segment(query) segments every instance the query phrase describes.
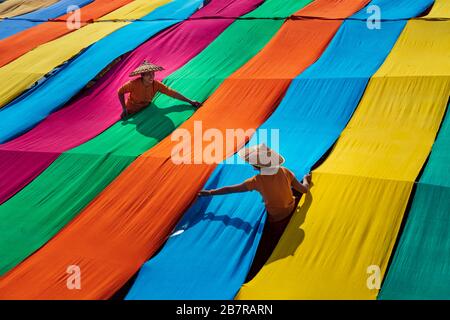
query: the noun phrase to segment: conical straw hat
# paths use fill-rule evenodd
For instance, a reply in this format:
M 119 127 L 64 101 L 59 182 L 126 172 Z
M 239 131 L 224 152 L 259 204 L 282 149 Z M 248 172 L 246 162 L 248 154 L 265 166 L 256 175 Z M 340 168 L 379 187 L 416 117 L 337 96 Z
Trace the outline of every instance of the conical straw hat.
M 264 144 L 255 145 L 247 148 L 242 148 L 238 153 L 239 156 L 247 162 L 254 166 L 267 168 L 274 167 L 278 167 L 282 165 L 285 161 L 284 157 L 279 154 Z
M 130 77 L 134 76 L 148 72 L 151 72 L 164 70 L 164 68 L 148 62 L 149 61 L 144 60 L 142 64 L 138 67 L 129 75 Z

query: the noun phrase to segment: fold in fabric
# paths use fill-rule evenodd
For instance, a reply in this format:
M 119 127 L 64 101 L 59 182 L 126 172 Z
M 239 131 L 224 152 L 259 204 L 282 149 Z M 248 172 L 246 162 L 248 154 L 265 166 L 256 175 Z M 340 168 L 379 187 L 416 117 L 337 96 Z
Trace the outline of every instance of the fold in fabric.
M 428 18 L 436 19 L 443 18 L 441 19 L 446 19 L 450 18 L 450 2 L 448 1 L 438 0 L 440 1 L 436 1 L 427 17 Z
M 441 127 L 436 141 L 433 146 L 431 154 L 415 191 L 410 210 L 407 216 L 406 224 L 380 292 L 379 299 L 450 299 L 450 236 L 448 230 L 450 230 L 450 222 L 448 214 L 450 210 L 450 120 L 449 110 L 447 105 L 447 114 Z M 450 3 L 446 1 L 438 1 L 427 17 L 450 17 Z M 449 71 L 447 57 L 447 63 L 444 71 Z M 449 39 L 447 34 L 447 44 Z M 446 41 L 444 37 L 441 41 Z
M 52 115 L 26 134 L 0 146 L 0 204 L 5 201 L 29 183 L 63 152 L 88 140 L 103 131 L 119 119 L 121 107 L 117 97 L 117 89 L 129 74 L 122 73 L 120 78 L 115 72 L 110 72 L 111 76 L 103 78 L 96 87 L 92 88 L 72 102 L 61 111 Z M 182 20 L 133 23 L 99 41 L 67 65 L 63 70 L 56 74 L 31 93 L 22 98 L 14 107 L 15 111 L 32 109 L 35 113 L 27 115 L 29 121 L 37 121 L 46 116 L 49 112 L 60 108 L 104 68 L 107 64 L 126 52 L 132 50 L 153 35 Z M 183 19 L 195 12 L 202 0 L 179 0 L 155 10 L 146 17 L 165 17 L 170 12 L 172 16 Z M 149 42 L 144 50 L 155 52 L 163 44 L 170 60 L 173 50 L 168 48 L 172 43 L 164 41 L 172 31 L 167 30 L 166 35 L 158 38 L 165 42 L 155 41 L 154 48 Z M 212 39 L 206 36 L 204 40 L 199 39 L 198 45 L 184 53 L 185 57 L 195 55 L 196 49 L 203 48 Z M 178 67 L 186 60 L 179 56 Z M 128 62 L 136 64 L 141 63 L 132 59 Z M 230 21 L 225 21 L 216 25 L 226 25 Z M 192 25 L 202 25 L 202 21 Z M 135 64 L 127 67 L 134 68 Z
M 93 0 L 61 0 L 50 6 L 33 12 L 18 16 L 17 17 L 0 21 L 0 40 L 8 37 L 12 35 L 33 27 L 38 25 L 50 19 L 56 18 L 67 13 L 67 9 L 71 6 L 76 6 L 80 8 L 88 4 L 93 2 Z
M 171 161 L 172 150 L 177 144 L 168 137 L 134 162 L 69 224 L 39 251 L 2 278 L 0 284 L 2 297 L 82 299 L 108 298 L 117 290 L 138 270 L 142 263 L 161 246 L 187 206 L 195 199 L 197 193 L 215 166 L 207 164 L 176 164 Z M 274 37 L 258 54 L 226 80 L 194 115 L 181 126 L 191 134 L 196 120 L 201 120 L 204 129 L 215 128 L 223 132 L 228 128 L 255 128 L 268 117 L 280 100 L 292 78 L 305 69 L 319 57 L 341 24 L 341 20 L 288 20 Z M 61 267 L 75 263 L 86 273 L 83 290 L 66 290 L 64 274 L 59 274 Z M 321 8 L 331 5 L 335 7 L 337 12 L 352 13 L 363 6 L 368 1 L 315 1 L 304 12 L 320 12 Z M 228 146 L 225 156 L 234 152 L 236 146 Z M 116 157 L 126 158 L 126 152 Z M 264 19 L 269 22 L 280 20 Z
M 4 18 L 13 17 L 25 14 L 50 6 L 59 0 L 9 0 L 0 4 L 0 18 Z
M 65 20 L 60 22 L 49 22 L 45 24 L 57 31 L 63 28 L 65 36 L 39 46 L 0 68 L 0 107 L 3 107 L 52 70 L 71 58 L 87 47 L 116 30 L 131 22 L 118 22 L 84 23 L 80 22 L 80 28 L 71 33 Z M 99 19 L 102 15 L 104 20 L 110 20 L 122 18 L 132 19 L 140 17 L 171 0 L 158 0 L 150 2 L 142 0 L 97 0 L 81 9 L 80 14 L 84 21 Z M 5 114 L 2 108 L 0 112 L 0 125 L 3 131 L 10 134 L 6 121 L 23 122 L 26 117 L 20 117 L 14 118 L 10 111 Z M 40 32 L 44 31 L 37 26 L 34 30 Z M 24 42 L 27 38 L 21 38 L 22 33 L 17 36 Z M 9 47 L 2 50 L 17 50 Z M 66 17 L 70 24 L 71 17 Z
M 358 103 L 371 76 L 381 65 L 392 48 L 406 23 L 402 21 L 385 22 L 380 30 L 371 30 L 366 26 L 367 10 L 364 8 L 350 18 L 361 21 L 345 21 L 319 60 L 293 80 L 283 100 L 272 115 L 259 129 L 258 134 L 250 139 L 249 146 L 263 142 L 270 146 L 273 130 L 278 130 L 280 151 L 286 160 L 286 166 L 294 172 L 300 180 L 334 143 L 345 126 Z M 161 251 L 144 265 L 126 299 L 232 299 L 244 282 L 254 256 L 265 221 L 264 204 L 258 193 L 248 192 L 214 197 L 201 197 L 188 210 Z M 250 166 L 238 164 L 239 157 L 235 155 L 219 165 L 209 179 L 204 188 L 209 189 L 240 183 L 256 173 Z M 397 14 L 414 16 L 424 11 L 433 2 L 403 0 L 395 3 L 386 0 L 372 1 L 369 5 L 379 5 L 384 16 L 395 18 Z M 292 246 L 302 239 L 303 233 L 299 232 L 289 239 Z M 263 139 L 266 131 L 269 137 Z
M 243 299 L 375 299 L 391 254 L 414 181 L 429 153 L 444 113 L 450 87 L 450 64 L 444 53 L 449 51 L 449 21 L 410 20 L 407 24 L 393 49 L 383 65 L 370 81 L 359 106 L 326 161 L 313 172 L 313 186 L 306 206 L 301 206 L 284 233 L 270 259 L 256 277 L 242 288 L 237 297 Z M 302 241 L 293 242 L 298 236 L 299 232 L 303 233 Z
M 18 194 L 0 207 L 0 215 L 6 218 L 0 222 L 4 246 L 0 248 L 2 258 L 1 273 L 11 268 L 46 242 L 68 222 L 129 164 L 139 155 L 170 133 L 178 125 L 193 113 L 193 107 L 162 95 L 157 100 L 156 106 L 150 107 L 127 122 L 118 123 L 98 137 L 79 147 L 64 154 L 40 176 Z M 118 120 L 121 110 L 116 91 L 128 78 L 129 74 L 145 57 L 167 68 L 158 75 L 164 76 L 178 68 L 205 47 L 233 21 L 225 19 L 192 19 L 162 33 L 137 49 L 109 71 L 95 87 L 73 103 L 51 117 L 42 125 L 20 139 L 19 143 L 4 153 L 2 160 L 16 165 L 20 159 L 21 166 L 9 167 L 8 172 L 14 168 L 15 174 L 20 177 L 22 170 L 32 174 L 34 170 L 54 160 L 63 143 L 80 143 L 99 133 Z M 238 27 L 228 28 L 217 40 L 187 65 L 174 74 L 170 86 L 200 100 L 206 99 L 221 81 L 259 51 L 276 31 L 282 22 L 263 24 L 270 27 L 264 33 L 252 23 L 245 21 Z M 238 15 L 255 8 L 261 1 L 214 0 L 192 17 L 197 18 L 226 13 Z M 261 36 L 259 41 L 249 41 L 257 32 Z M 20 143 L 30 149 L 16 151 Z M 235 37 L 238 30 L 245 31 L 242 37 Z M 44 135 L 44 131 L 52 131 L 50 136 Z M 247 42 L 248 46 L 242 46 L 241 41 Z M 86 63 L 94 62 L 89 58 Z M 240 51 L 245 48 L 245 55 Z

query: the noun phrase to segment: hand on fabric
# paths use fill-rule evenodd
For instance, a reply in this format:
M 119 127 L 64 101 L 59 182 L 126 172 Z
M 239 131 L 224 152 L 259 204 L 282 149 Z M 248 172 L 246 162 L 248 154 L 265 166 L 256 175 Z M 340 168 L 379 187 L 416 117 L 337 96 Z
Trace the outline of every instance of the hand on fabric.
M 194 105 L 193 106 L 198 108 L 202 106 L 202 103 L 197 101 L 192 100 L 190 103 L 192 104 L 190 105 Z
M 126 109 L 124 109 L 120 117 L 121 117 L 122 120 L 126 120 L 128 117 L 128 111 L 127 113 Z
M 207 196 L 211 195 L 211 190 L 202 190 L 197 194 L 200 196 Z
M 306 188 L 308 193 L 311 188 L 312 184 L 312 177 L 311 173 L 306 174 L 308 175 L 304 175 L 303 180 L 303 184 Z
M 308 173 L 308 174 L 304 176 L 304 179 L 309 183 L 311 183 L 312 179 L 312 177 L 311 173 Z

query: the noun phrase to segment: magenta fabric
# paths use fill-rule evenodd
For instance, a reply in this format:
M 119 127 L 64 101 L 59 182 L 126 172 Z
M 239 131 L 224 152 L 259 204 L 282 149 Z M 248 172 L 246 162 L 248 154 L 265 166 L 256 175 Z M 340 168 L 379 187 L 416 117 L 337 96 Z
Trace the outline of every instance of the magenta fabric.
M 256 8 L 263 0 L 214 0 L 206 6 L 193 15 L 191 20 L 187 20 L 164 31 L 148 41 L 126 56 L 110 70 L 91 88 L 64 108 L 52 114 L 34 128 L 23 135 L 0 146 L 0 204 L 4 202 L 22 189 L 50 165 L 60 154 L 85 142 L 101 133 L 120 119 L 121 107 L 117 95 L 117 89 L 124 83 L 130 79 L 128 75 L 137 65 L 145 59 L 162 66 L 166 69 L 157 73 L 157 79 L 162 79 L 186 63 L 200 52 L 234 21 L 233 19 L 198 19 L 204 17 L 220 16 L 225 17 L 238 17 Z

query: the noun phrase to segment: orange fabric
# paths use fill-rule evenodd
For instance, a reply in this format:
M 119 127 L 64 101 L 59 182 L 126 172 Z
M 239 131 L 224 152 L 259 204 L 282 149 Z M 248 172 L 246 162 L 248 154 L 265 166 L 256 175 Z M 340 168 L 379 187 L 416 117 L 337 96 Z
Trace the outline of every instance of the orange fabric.
M 105 299 L 121 288 L 148 258 L 157 251 L 167 238 L 184 211 L 195 198 L 215 166 L 206 164 L 174 164 L 171 160 L 172 149 L 178 144 L 168 137 L 158 145 L 145 153 L 134 162 L 69 224 L 55 237 L 31 257 L 0 279 L 0 298 L 41 299 Z M 292 79 L 305 69 L 319 57 L 341 24 L 342 20 L 308 20 L 288 20 L 265 48 L 224 82 L 206 102 L 182 127 L 190 132 L 194 133 L 194 121 L 202 120 L 203 129 L 216 128 L 225 135 L 226 128 L 256 128 L 270 115 L 281 99 Z M 369 0 L 317 0 L 313 5 L 302 10 L 320 15 L 322 8 L 333 6 L 333 12 L 348 16 L 364 6 Z M 66 284 L 69 276 L 66 271 L 69 265 L 77 265 L 81 271 L 81 290 L 68 290 Z M 237 146 L 225 146 L 224 157 L 233 154 L 242 143 Z
M 149 105 L 153 99 L 156 93 L 159 92 L 169 95 L 172 95 L 176 92 L 171 89 L 159 81 L 154 80 L 150 86 L 145 86 L 141 77 L 133 80 L 129 81 L 119 88 L 118 93 L 123 94 L 129 93 L 129 97 L 126 101 L 126 106 L 128 113 L 132 114 L 138 112 Z
M 52 22 L 46 22 L 38 25 L 6 38 L 0 41 L 0 67 L 5 65 L 42 44 L 49 42 L 75 30 L 67 28 L 65 20 L 67 20 L 70 14 L 66 14 Z M 95 0 L 95 1 L 81 8 L 81 17 L 82 21 L 80 23 L 81 27 L 85 25 L 90 21 L 94 20 L 115 10 L 133 1 L 134 0 Z
M 292 192 L 291 185 L 295 176 L 289 169 L 282 167 L 274 174 L 270 175 L 268 174 L 264 175 L 258 174 L 248 179 L 244 182 L 247 190 L 251 191 L 256 190 L 261 194 L 264 200 L 269 220 L 274 222 L 282 220 L 291 214 L 294 210 L 295 198 Z

